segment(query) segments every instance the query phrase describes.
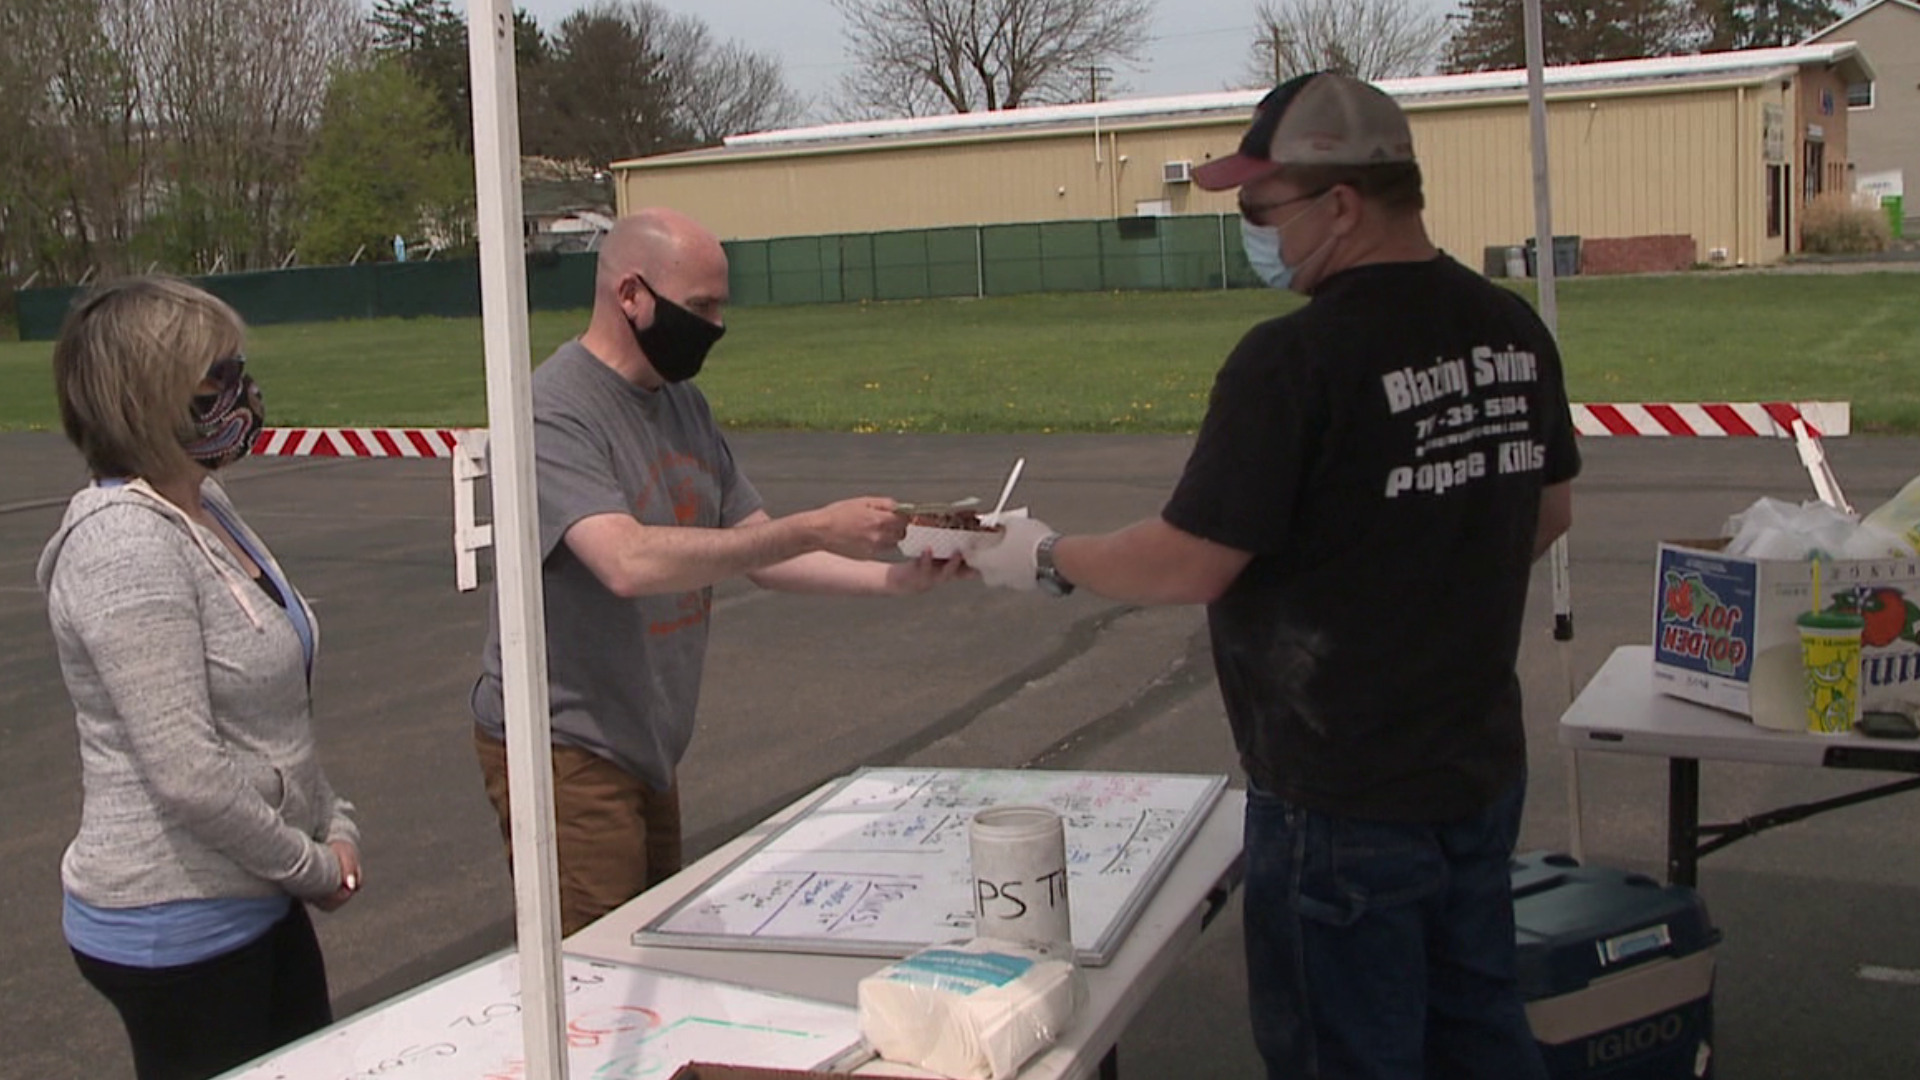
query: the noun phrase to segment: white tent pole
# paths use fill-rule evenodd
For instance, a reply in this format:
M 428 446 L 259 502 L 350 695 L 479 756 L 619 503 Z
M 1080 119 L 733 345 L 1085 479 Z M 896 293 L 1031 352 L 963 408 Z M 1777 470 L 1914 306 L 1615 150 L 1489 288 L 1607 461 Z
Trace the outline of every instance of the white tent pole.
M 1543 30 L 1540 0 L 1525 0 L 1524 15 L 1531 156 L 1533 184 L 1536 257 L 1535 263 L 1540 313 L 1549 330 L 1558 338 L 1555 265 L 1552 258 L 1552 223 L 1543 68 L 1544 61 Z
M 1540 314 L 1550 333 L 1558 340 L 1557 299 L 1543 70 L 1544 42 L 1540 0 L 1524 0 L 1524 23 L 1535 227 L 1535 268 Z M 1567 543 L 1564 536 L 1555 543 L 1551 552 L 1556 640 L 1570 640 L 1572 636 L 1570 577 Z
M 1523 8 L 1535 225 L 1535 270 L 1540 316 L 1557 343 L 1558 336 L 1557 299 L 1544 84 L 1544 35 L 1540 0 L 1525 0 Z M 1564 534 L 1553 545 L 1549 554 L 1553 589 L 1554 632 L 1570 705 L 1575 695 L 1570 654 L 1572 631 L 1570 564 L 1568 541 Z M 1566 753 L 1569 812 L 1569 853 L 1584 861 L 1583 818 L 1578 754 L 1570 749 Z
M 535 495 L 528 332 L 513 21 L 509 0 L 469 0 L 468 17 L 483 322 L 492 467 L 495 557 L 512 814 L 512 846 L 526 1074 L 531 1080 L 567 1080 L 565 1017 L 561 961 L 544 620 Z

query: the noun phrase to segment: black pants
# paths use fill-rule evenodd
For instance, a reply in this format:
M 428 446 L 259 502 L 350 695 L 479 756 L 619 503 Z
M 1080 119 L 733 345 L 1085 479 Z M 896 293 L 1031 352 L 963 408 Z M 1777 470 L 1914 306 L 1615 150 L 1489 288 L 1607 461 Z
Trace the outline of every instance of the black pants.
M 332 1023 L 323 957 L 304 904 L 295 901 L 289 913 L 260 938 L 233 951 L 196 963 L 160 968 L 142 968 L 111 963 L 73 951 L 80 972 L 118 1011 L 130 1037 L 137 1080 L 206 1080 Z

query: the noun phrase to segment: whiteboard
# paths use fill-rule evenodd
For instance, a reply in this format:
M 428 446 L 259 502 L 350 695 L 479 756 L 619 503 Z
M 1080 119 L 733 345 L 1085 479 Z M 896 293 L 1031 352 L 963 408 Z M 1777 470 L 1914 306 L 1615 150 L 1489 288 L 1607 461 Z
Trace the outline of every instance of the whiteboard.
M 1105 964 L 1224 789 L 1225 776 L 1119 773 L 871 768 L 852 773 L 692 894 L 637 930 L 632 942 L 712 948 L 790 951 L 898 957 L 928 945 L 972 936 L 974 901 L 969 866 L 968 828 L 973 811 L 998 805 L 1039 804 L 1058 810 L 1065 822 L 1071 920 L 1078 960 L 1087 965 Z
M 721 1062 L 811 1070 L 845 1058 L 865 1058 L 853 1008 L 622 965 L 564 957 L 569 1075 L 607 1080 L 666 1077 L 691 1060 Z M 504 952 L 333 1026 L 230 1074 L 227 1080 L 477 1080 L 525 1076 L 518 957 Z

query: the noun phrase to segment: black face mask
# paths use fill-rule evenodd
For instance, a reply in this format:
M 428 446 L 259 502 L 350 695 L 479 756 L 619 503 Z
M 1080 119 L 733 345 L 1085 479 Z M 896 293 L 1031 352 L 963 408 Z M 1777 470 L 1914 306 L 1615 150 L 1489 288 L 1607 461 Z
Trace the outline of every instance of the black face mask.
M 711 323 L 657 293 L 643 277 L 639 281 L 653 299 L 655 311 L 652 324 L 642 330 L 629 322 L 637 342 L 653 369 L 667 382 L 674 383 L 691 379 L 698 374 L 710 349 L 724 334 L 725 326 Z

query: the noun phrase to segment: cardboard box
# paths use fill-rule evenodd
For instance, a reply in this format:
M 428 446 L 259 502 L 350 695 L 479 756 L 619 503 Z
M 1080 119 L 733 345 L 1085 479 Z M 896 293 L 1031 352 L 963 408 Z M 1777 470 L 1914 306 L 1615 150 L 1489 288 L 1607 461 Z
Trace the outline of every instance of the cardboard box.
M 1725 540 L 1697 541 L 1681 540 L 1660 543 L 1656 565 L 1653 639 L 1654 687 L 1668 694 L 1750 716 L 1765 726 L 1797 731 L 1803 728 L 1798 632 L 1794 619 L 1812 608 L 1812 564 L 1805 560 L 1761 560 L 1724 553 Z M 1892 559 L 1823 561 L 1821 571 L 1822 608 L 1860 613 L 1868 623 L 1863 639 L 1863 708 L 1920 703 L 1920 556 Z

